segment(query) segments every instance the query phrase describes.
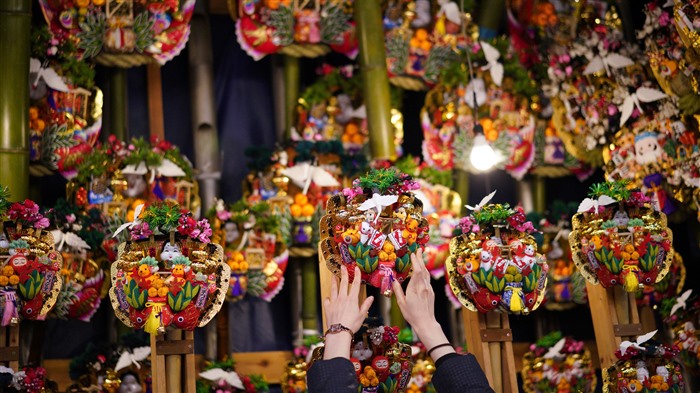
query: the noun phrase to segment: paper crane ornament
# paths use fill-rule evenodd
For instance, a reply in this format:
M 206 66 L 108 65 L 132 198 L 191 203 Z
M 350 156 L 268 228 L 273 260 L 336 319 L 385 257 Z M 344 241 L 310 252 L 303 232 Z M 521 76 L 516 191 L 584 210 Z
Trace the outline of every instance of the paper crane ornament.
M 583 73 L 585 75 L 596 73 L 604 70 L 609 77 L 610 73 L 610 69 L 613 68 L 617 69 L 633 65 L 634 63 L 630 58 L 614 53 L 612 53 L 604 57 L 599 56 L 595 56 L 590 62 L 585 69 Z
M 385 207 L 390 206 L 397 202 L 399 196 L 393 195 L 382 195 L 374 193 L 371 199 L 366 200 L 360 205 L 359 210 L 363 211 L 367 211 L 371 209 L 376 209 L 377 213 L 374 218 L 374 222 L 377 222 L 381 214 Z
M 621 112 L 620 125 L 624 125 L 629 118 L 630 118 L 635 106 L 641 112 L 643 112 L 640 102 L 648 103 L 662 99 L 668 96 L 659 90 L 645 87 L 641 87 L 636 90 L 636 92 L 629 95 L 625 98 L 623 104 L 619 107 Z
M 468 209 L 477 212 L 481 210 L 486 204 L 488 204 L 495 195 L 496 191 L 493 191 L 493 192 L 484 197 L 478 204 L 474 206 L 466 205 L 464 206 Z
M 200 377 L 210 381 L 218 382 L 223 380 L 225 382 L 230 386 L 242 390 L 246 390 L 238 374 L 234 371 L 227 371 L 220 368 L 215 368 L 199 373 Z
M 500 54 L 496 48 L 489 44 L 483 41 L 480 42 L 480 43 L 486 59 L 488 64 L 482 67 L 482 70 L 489 70 L 491 76 L 494 82 L 497 86 L 501 86 L 504 74 L 504 66 L 499 62 Z
M 290 178 L 294 184 L 303 188 L 303 194 L 307 193 L 310 186 L 313 183 L 320 187 L 336 187 L 341 184 L 334 178 L 332 174 L 319 166 L 313 165 L 307 162 L 304 162 L 283 170 L 282 174 Z
M 670 315 L 674 315 L 677 310 L 681 309 L 681 308 L 685 310 L 687 306 L 686 302 L 691 295 L 692 293 L 692 289 L 688 289 L 676 299 L 676 301 L 671 310 Z
M 36 88 L 42 79 L 50 89 L 69 93 L 70 89 L 63 79 L 50 67 L 43 67 L 41 63 L 38 59 L 32 58 L 30 60 L 30 75 L 34 76 L 31 87 Z
M 142 223 L 139 217 L 144 208 L 144 204 L 140 204 L 135 208 L 134 215 L 134 220 L 130 222 L 121 225 L 114 233 L 112 237 L 114 238 L 118 236 L 120 233 L 126 229 L 131 229 L 138 225 Z
M 577 212 L 581 213 L 589 211 L 592 207 L 594 209 L 596 214 L 598 214 L 600 207 L 605 206 L 612 204 L 616 202 L 616 200 L 606 195 L 602 195 L 597 199 L 587 198 L 582 201 L 578 208 Z
M 486 102 L 487 96 L 485 84 L 484 80 L 480 78 L 473 78 L 469 83 L 466 88 L 464 95 L 466 102 L 470 107 L 474 108 L 478 108 Z
M 620 345 L 621 356 L 622 355 L 624 356 L 627 350 L 632 347 L 642 351 L 643 349 L 640 345 L 650 340 L 657 332 L 657 329 L 651 332 L 644 335 L 639 336 L 635 342 L 627 341 L 623 341 Z
M 56 245 L 56 250 L 63 251 L 64 244 L 70 247 L 75 250 L 87 250 L 91 248 L 81 237 L 71 232 L 65 233 L 58 229 L 51 231 L 54 238 L 54 241 Z
M 134 174 L 135 175 L 143 175 L 151 171 L 149 182 L 153 182 L 156 176 L 171 177 L 182 177 L 187 175 L 182 169 L 169 159 L 163 159 L 160 165 L 155 167 L 149 168 L 145 162 L 141 162 L 137 164 L 131 164 L 126 166 L 122 171 L 123 174 L 128 175 Z
M 120 356 L 114 369 L 115 373 L 122 369 L 129 367 L 133 364 L 138 369 L 142 368 L 141 367 L 139 362 L 146 360 L 151 354 L 151 349 L 149 346 L 137 347 L 132 350 L 133 351 L 127 350 L 123 351 Z
M 548 349 L 548 351 L 544 356 L 545 359 L 550 359 L 562 357 L 564 355 L 560 352 L 563 348 L 566 341 L 566 338 L 561 338 L 554 346 Z

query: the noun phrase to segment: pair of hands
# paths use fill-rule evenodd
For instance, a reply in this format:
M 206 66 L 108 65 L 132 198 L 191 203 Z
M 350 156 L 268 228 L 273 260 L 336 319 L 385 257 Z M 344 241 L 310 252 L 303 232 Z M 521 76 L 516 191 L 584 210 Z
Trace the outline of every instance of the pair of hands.
M 426 348 L 430 349 L 437 345 L 449 342 L 435 318 L 434 309 L 435 294 L 430 283 L 430 275 L 423 261 L 422 250 L 411 255 L 413 273 L 405 292 L 398 281 L 393 282 L 393 288 L 399 308 L 407 322 L 411 325 Z M 360 287 L 360 269 L 355 267 L 354 281 L 350 284 L 347 269 L 343 266 L 341 270 L 340 286 L 334 278 L 331 283 L 331 297 L 326 299 L 324 305 L 328 325 L 341 324 L 354 332 L 358 331 L 362 324 L 374 299 L 371 295 L 360 306 L 358 302 Z M 345 357 L 349 359 L 351 334 L 339 333 L 327 336 L 324 358 Z M 436 360 L 443 355 L 454 352 L 453 347 L 441 347 L 431 353 L 432 358 Z

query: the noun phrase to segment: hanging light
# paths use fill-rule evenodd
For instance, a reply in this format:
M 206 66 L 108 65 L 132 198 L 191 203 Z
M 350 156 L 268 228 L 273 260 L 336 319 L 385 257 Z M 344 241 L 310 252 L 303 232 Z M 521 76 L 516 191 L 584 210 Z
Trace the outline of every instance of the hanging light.
M 491 169 L 499 162 L 499 158 L 497 154 L 485 138 L 481 125 L 477 125 L 474 130 L 475 134 L 472 149 L 470 155 L 470 161 L 474 168 L 480 171 L 487 171 Z

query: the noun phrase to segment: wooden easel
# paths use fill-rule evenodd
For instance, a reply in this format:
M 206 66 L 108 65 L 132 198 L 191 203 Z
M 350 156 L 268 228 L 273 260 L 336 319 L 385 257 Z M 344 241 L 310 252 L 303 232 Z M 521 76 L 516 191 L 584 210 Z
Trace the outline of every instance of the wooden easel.
M 518 391 L 515 363 L 512 340 L 512 335 L 507 314 L 503 313 L 490 312 L 486 314 L 463 309 L 462 313 L 466 331 L 468 351 L 474 355 L 482 367 L 491 386 L 496 393 L 509 393 Z
M 169 331 L 166 335 L 151 335 L 151 355 L 152 367 L 153 393 L 196 393 L 196 376 L 193 331 L 185 331 L 183 340 L 183 331 L 179 330 Z
M 0 327 L 0 363 L 16 371 L 19 371 L 19 360 L 20 356 L 19 345 L 19 324 L 2 327 Z
M 621 286 L 606 288 L 586 282 L 589 304 L 591 312 L 601 368 L 607 368 L 617 361 L 615 354 L 623 339 L 633 341 L 636 336 L 644 334 L 635 299 L 634 294 L 625 292 Z

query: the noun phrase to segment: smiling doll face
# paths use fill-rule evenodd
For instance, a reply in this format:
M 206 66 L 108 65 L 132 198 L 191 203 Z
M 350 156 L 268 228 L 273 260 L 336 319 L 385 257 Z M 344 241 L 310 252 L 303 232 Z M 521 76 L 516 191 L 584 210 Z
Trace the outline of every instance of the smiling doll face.
M 176 244 L 174 245 L 169 242 L 167 243 L 166 243 L 161 254 L 161 260 L 164 261 L 172 262 L 174 258 L 178 256 L 182 256 L 182 254 L 179 248 Z

